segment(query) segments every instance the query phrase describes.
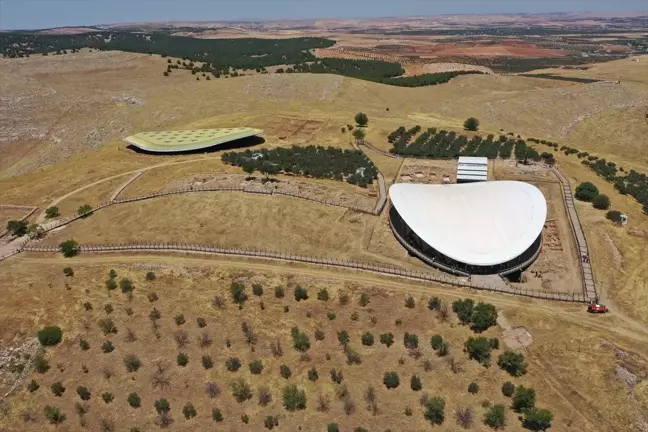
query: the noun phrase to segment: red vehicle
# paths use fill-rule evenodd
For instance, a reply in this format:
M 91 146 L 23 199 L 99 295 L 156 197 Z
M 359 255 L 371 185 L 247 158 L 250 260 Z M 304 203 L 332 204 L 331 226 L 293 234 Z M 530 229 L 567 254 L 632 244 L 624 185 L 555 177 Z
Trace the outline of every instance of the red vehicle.
M 596 303 L 593 303 L 588 305 L 588 312 L 591 313 L 604 313 L 609 312 L 609 311 L 605 305 L 600 304 Z

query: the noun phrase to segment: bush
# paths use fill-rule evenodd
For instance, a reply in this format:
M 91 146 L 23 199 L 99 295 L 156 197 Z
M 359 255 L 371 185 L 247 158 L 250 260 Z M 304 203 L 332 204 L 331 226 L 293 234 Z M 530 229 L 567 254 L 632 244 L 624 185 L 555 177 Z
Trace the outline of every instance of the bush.
M 249 364 L 249 368 L 251 373 L 257 375 L 261 373 L 263 369 L 263 365 L 261 361 L 262 360 L 255 360 L 250 363 Z
M 68 277 L 72 277 L 74 275 L 74 271 L 73 271 L 72 267 L 64 267 L 63 271 L 64 275 Z
M 292 412 L 297 410 L 301 410 L 306 408 L 306 396 L 305 391 L 298 389 L 296 385 L 290 385 L 283 388 L 283 404 L 286 409 L 287 410 Z
M 155 409 L 158 414 L 169 413 L 170 411 L 170 405 L 168 401 L 166 399 L 162 398 L 163 399 L 159 399 L 154 402 L 154 407 Z
M 418 375 L 413 375 L 411 378 L 410 385 L 412 390 L 415 391 L 420 391 L 422 388 L 422 383 L 420 377 L 416 376 Z
M 597 209 L 601 210 L 605 210 L 609 209 L 610 205 L 610 200 L 608 196 L 604 194 L 599 194 L 592 199 L 592 205 Z
M 240 360 L 236 357 L 231 357 L 225 362 L 227 370 L 231 372 L 235 372 L 238 371 L 241 366 L 241 364 Z
M 368 332 L 367 332 L 363 334 L 361 338 L 362 344 L 366 346 L 372 346 L 374 343 L 374 337 L 372 333 Z
M 452 310 L 456 313 L 458 318 L 462 324 L 469 324 L 472 319 L 473 310 L 474 306 L 474 301 L 468 298 L 461 300 L 457 300 L 452 303 Z
M 185 418 L 188 420 L 196 416 L 197 412 L 195 408 L 192 403 L 188 402 L 190 403 L 185 404 L 182 411 Z
M 314 336 L 317 341 L 321 341 L 324 340 L 325 336 L 325 334 L 323 330 L 321 329 L 317 329 L 314 334 Z
M 358 127 L 366 127 L 368 124 L 368 116 L 364 113 L 360 112 L 355 115 L 354 119 Z
M 214 408 L 212 411 L 212 420 L 216 421 L 217 422 L 222 422 L 224 418 L 223 417 L 221 410 L 217 408 Z
M 395 372 L 386 372 L 383 378 L 383 382 L 387 389 L 391 389 L 396 388 L 399 386 L 400 382 L 398 374 Z
M 412 309 L 415 308 L 416 304 L 416 303 L 413 297 L 412 296 L 408 296 L 405 301 L 405 307 L 408 308 Z
M 275 297 L 278 298 L 283 298 L 285 295 L 285 291 L 283 287 L 277 286 L 275 289 Z
M 385 333 L 380 335 L 380 342 L 388 347 L 389 347 L 393 344 L 394 340 L 394 337 L 392 333 Z
M 443 343 L 443 338 L 439 335 L 435 335 L 431 337 L 431 346 L 435 351 L 439 349 Z
M 186 353 L 182 352 L 177 355 L 177 364 L 182 367 L 184 367 L 188 364 L 189 358 L 189 357 Z
M 286 379 L 290 378 L 292 374 L 291 369 L 286 365 L 284 364 L 280 366 L 280 375 L 285 379 Z
M 46 208 L 45 212 L 46 218 L 50 219 L 56 217 L 60 216 L 60 213 L 58 207 L 54 206 L 53 206 Z
M 124 364 L 128 372 L 136 372 L 141 366 L 141 362 L 138 358 L 138 357 L 132 354 L 124 357 Z
M 479 386 L 477 383 L 473 382 L 471 382 L 468 387 L 468 392 L 472 394 L 477 394 L 479 391 Z
M 523 426 L 528 429 L 535 431 L 544 431 L 551 427 L 551 423 L 553 419 L 553 415 L 550 411 L 545 409 L 531 408 L 524 413 Z
M 263 295 L 263 286 L 260 284 L 253 284 L 252 287 L 252 291 L 254 295 L 259 297 Z
M 606 218 L 611 221 L 617 223 L 621 223 L 621 212 L 615 210 L 611 210 L 606 213 Z
M 62 383 L 57 381 L 51 385 L 51 390 L 54 395 L 58 397 L 62 396 L 66 389 L 63 385 Z
M 435 311 L 439 310 L 440 306 L 441 306 L 441 302 L 439 298 L 440 297 L 434 297 L 430 298 L 428 302 L 428 308 L 431 310 L 435 310 Z
M 471 318 L 471 322 L 472 324 L 471 329 L 476 332 L 480 333 L 486 330 L 490 327 L 496 325 L 497 316 L 497 312 L 495 306 L 491 304 L 480 302 L 474 307 Z
M 598 189 L 595 185 L 590 182 L 582 182 L 576 189 L 574 196 L 579 200 L 589 202 L 593 200 L 599 193 Z
M 32 393 L 38 390 L 40 386 L 35 380 L 31 380 L 29 384 L 27 386 L 28 391 L 31 393 Z
M 180 315 L 175 316 L 174 320 L 177 326 L 181 325 L 185 323 L 185 319 L 183 314 L 178 314 Z
M 323 288 L 319 290 L 317 296 L 318 300 L 323 301 L 328 301 L 329 297 L 329 296 L 328 292 L 326 288 Z
M 295 349 L 302 352 L 306 352 L 310 347 L 310 342 L 308 336 L 304 333 L 300 331 L 296 326 L 291 329 L 291 334 L 293 341 L 293 345 Z
M 506 381 L 502 386 L 502 394 L 507 397 L 512 397 L 515 392 L 515 386 L 513 383 Z
M 308 372 L 308 379 L 311 381 L 317 381 L 319 377 L 319 375 L 316 369 L 313 366 Z
M 510 351 L 507 350 L 498 357 L 497 363 L 500 368 L 507 371 L 511 376 L 518 377 L 524 375 L 526 372 L 526 366 L 525 359 L 523 354 Z
M 477 131 L 479 128 L 480 123 L 479 120 L 473 117 L 467 118 L 463 125 L 465 130 L 473 131 Z
M 91 394 L 87 387 L 82 386 L 78 386 L 76 390 L 81 400 L 86 401 L 90 399 L 91 395 Z
M 39 341 L 42 346 L 52 346 L 56 345 L 61 341 L 63 332 L 60 327 L 54 326 L 48 326 L 38 331 L 37 336 Z
M 278 416 L 272 416 L 270 415 L 265 418 L 264 422 L 264 426 L 269 430 L 273 429 L 274 427 L 279 425 L 279 421 Z
M 67 240 L 60 244 L 59 245 L 59 249 L 65 258 L 71 258 L 79 253 L 79 243 L 73 240 Z
M 141 405 L 141 400 L 138 394 L 136 393 L 130 393 L 127 398 L 128 404 L 133 408 L 139 408 Z
M 327 314 L 327 318 L 330 320 L 334 320 L 336 318 L 336 314 L 332 312 L 328 312 Z
M 492 349 L 488 339 L 483 337 L 478 337 L 476 338 L 470 337 L 465 344 L 465 348 L 468 354 L 469 358 L 477 361 L 481 364 L 487 367 L 490 365 L 491 355 L 491 351 Z
M 211 357 L 206 355 L 204 356 L 202 356 L 201 361 L 204 368 L 205 369 L 211 369 L 213 366 L 213 361 Z
M 526 388 L 523 386 L 519 386 L 516 390 L 513 399 L 512 406 L 514 410 L 519 413 L 524 412 L 535 407 L 535 399 L 536 397 L 535 390 L 531 388 Z
M 434 397 L 429 399 L 426 403 L 424 416 L 430 423 L 439 425 L 443 423 L 445 417 L 444 413 L 445 407 L 445 402 L 443 398 L 438 397 Z
M 331 380 L 337 384 L 339 384 L 341 383 L 343 379 L 343 375 L 342 371 L 337 371 L 336 369 L 332 369 L 330 373 L 331 377 Z
M 498 339 L 494 337 L 489 339 L 489 343 L 492 349 L 499 349 L 499 341 Z
M 28 222 L 23 220 L 10 220 L 7 224 L 6 229 L 10 232 L 15 236 L 22 236 L 26 234 L 28 229 Z
M 49 361 L 44 357 L 42 353 L 38 353 L 35 358 L 34 361 L 34 367 L 36 371 L 42 374 L 43 373 L 47 372 L 50 368 Z
M 370 302 L 370 298 L 369 294 L 365 293 L 361 293 L 359 301 L 360 306 L 364 307 L 368 305 Z
M 156 276 L 154 272 L 150 271 L 146 273 L 145 278 L 148 281 L 154 281 L 156 278 Z
M 404 346 L 408 349 L 413 349 L 418 348 L 418 336 L 415 334 L 411 334 L 406 332 L 404 335 Z
M 103 401 L 106 403 L 111 403 L 114 399 L 114 397 L 112 393 L 108 392 L 104 392 L 101 396 Z
M 295 289 L 294 292 L 294 297 L 296 301 L 307 300 L 308 298 L 308 293 L 306 289 L 298 285 Z
M 331 423 L 327 425 L 327 432 L 339 432 L 340 430 L 338 424 L 334 423 Z
M 505 424 L 505 409 L 504 405 L 496 404 L 497 405 L 490 406 L 485 414 L 484 419 L 484 423 L 488 426 L 494 429 L 499 429 L 504 428 Z
M 102 351 L 105 353 L 109 353 L 113 351 L 114 351 L 114 346 L 111 341 L 105 341 L 102 345 Z
M 337 337 L 340 344 L 340 345 L 344 346 L 348 344 L 350 340 L 350 337 L 347 331 L 345 330 L 340 330 L 342 331 L 338 332 Z
M 207 326 L 207 324 L 206 319 L 202 318 L 203 317 L 199 317 L 196 319 L 197 325 L 199 328 L 203 328 Z
M 241 403 L 252 398 L 252 391 L 250 386 L 243 378 L 239 378 L 234 381 L 231 385 L 232 392 L 234 397 L 237 402 Z
M 111 291 L 117 288 L 117 283 L 114 279 L 110 278 L 105 282 L 106 288 L 110 291 Z
M 109 318 L 99 319 L 98 324 L 101 330 L 104 335 L 112 334 L 116 334 L 117 333 L 117 329 L 112 319 Z
M 48 419 L 50 423 L 55 424 L 60 424 L 66 420 L 66 416 L 61 412 L 59 408 L 48 405 L 44 406 L 44 413 L 46 418 Z
M 441 357 L 442 357 L 446 356 L 449 352 L 449 343 L 444 341 L 439 347 L 437 351 L 437 355 Z
M 236 282 L 232 282 L 230 289 L 231 295 L 234 303 L 241 305 L 247 300 L 247 296 L 245 292 L 245 288 L 243 284 Z

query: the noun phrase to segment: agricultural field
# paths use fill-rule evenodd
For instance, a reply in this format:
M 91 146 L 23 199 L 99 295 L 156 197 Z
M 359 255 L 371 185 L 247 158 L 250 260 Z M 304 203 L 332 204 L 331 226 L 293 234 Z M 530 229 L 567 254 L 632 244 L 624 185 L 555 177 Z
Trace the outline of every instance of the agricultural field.
M 0 34 L 0 85 L 3 107 L 0 113 L 0 231 L 36 206 L 27 223 L 44 225 L 115 198 L 118 202 L 42 234 L 35 230 L 28 247 L 57 247 L 69 240 L 85 245 L 181 243 L 346 260 L 411 271 L 434 280 L 353 269 L 272 258 L 171 251 L 91 253 L 22 252 L 2 260 L 21 240 L 8 234 L 0 239 L 0 430 L 42 431 L 263 430 L 344 431 L 495 430 L 503 411 L 503 431 L 542 430 L 523 416 L 548 416 L 542 411 L 516 412 L 504 383 L 535 389 L 535 407 L 552 412 L 551 431 L 608 432 L 643 430 L 648 426 L 648 279 L 647 154 L 648 55 L 638 55 L 644 37 L 637 18 L 627 17 L 608 32 L 599 27 L 609 19 L 595 17 L 579 30 L 564 17 L 466 17 L 462 30 L 422 19 L 272 23 L 262 28 L 184 26 L 154 30 L 158 51 L 148 54 L 149 42 L 135 26 L 47 30 L 24 46 L 12 44 L 26 35 Z M 451 277 L 409 255 L 392 233 L 380 200 L 394 182 L 440 184 L 447 175 L 454 182 L 458 155 L 488 156 L 490 180 L 520 180 L 538 186 L 548 203 L 541 255 L 518 279 Z M 583 293 L 582 264 L 561 183 L 548 166 L 557 166 L 573 190 L 588 181 L 610 200 L 606 211 L 578 198 L 573 205 L 586 239 L 598 295 L 611 313 L 588 316 L 585 304 L 534 299 L 467 288 L 468 283 L 570 295 Z M 264 130 L 258 142 L 188 154 L 155 155 L 134 151 L 122 139 L 141 132 L 239 127 Z M 474 331 L 455 302 L 467 298 L 493 305 L 486 329 Z M 481 348 L 492 353 L 488 366 L 470 358 L 468 339 L 480 337 Z M 62 340 L 42 345 L 36 333 L 47 326 L 61 327 Z M 523 359 L 527 370 L 511 374 L 497 364 L 506 351 L 507 358 Z M 187 192 L 130 202 L 118 200 L 180 190 Z M 627 226 L 614 223 L 607 210 L 628 215 Z M 61 215 L 47 218 L 46 210 L 54 205 Z M 203 191 L 199 189 L 241 188 L 245 191 Z M 195 46 L 206 50 L 191 59 Z

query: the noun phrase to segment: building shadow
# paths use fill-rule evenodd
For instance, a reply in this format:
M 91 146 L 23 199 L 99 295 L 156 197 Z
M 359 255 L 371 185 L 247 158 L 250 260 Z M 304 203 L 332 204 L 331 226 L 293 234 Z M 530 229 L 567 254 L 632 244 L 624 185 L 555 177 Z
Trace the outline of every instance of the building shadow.
M 228 143 L 218 144 L 211 146 L 193 150 L 164 152 L 156 152 L 142 149 L 131 144 L 126 147 L 128 149 L 138 154 L 153 155 L 176 155 L 199 154 L 217 153 L 218 152 L 236 149 L 240 149 L 252 147 L 264 144 L 266 140 L 262 137 L 258 136 L 251 136 L 227 142 Z

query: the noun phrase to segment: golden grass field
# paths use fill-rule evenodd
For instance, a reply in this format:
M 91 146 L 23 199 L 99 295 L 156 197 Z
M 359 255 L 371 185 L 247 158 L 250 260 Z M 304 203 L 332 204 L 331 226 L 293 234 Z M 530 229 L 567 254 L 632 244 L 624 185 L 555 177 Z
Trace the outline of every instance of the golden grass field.
M 409 390 L 409 376 L 421 372 L 425 391 L 446 397 L 446 423 L 437 430 L 455 431 L 454 410 L 459 403 L 474 407 L 475 431 L 485 431 L 481 401 L 506 402 L 498 389 L 506 375 L 495 366 L 485 369 L 465 359 L 460 346 L 471 332 L 455 322 L 441 324 L 423 304 L 432 293 L 450 301 L 462 295 L 494 302 L 514 325 L 526 327 L 534 341 L 525 351 L 530 373 L 515 380 L 538 389 L 538 405 L 554 411 L 554 431 L 632 431 L 648 410 L 645 361 L 648 356 L 648 220 L 634 198 L 622 196 L 573 157 L 556 152 L 556 160 L 574 188 L 582 181 L 593 181 L 629 219 L 627 227 L 615 227 L 586 202 L 576 204 L 586 234 L 599 292 L 613 313 L 603 316 L 587 316 L 583 306 L 535 301 L 312 266 L 185 254 L 159 255 L 128 254 L 82 255 L 69 261 L 56 254 L 20 254 L 1 263 L 0 349 L 16 344 L 46 324 L 58 324 L 66 331 L 63 344 L 49 351 L 52 368 L 46 375 L 31 374 L 42 386 L 34 396 L 24 389 L 5 401 L 0 414 L 0 430 L 56 430 L 43 419 L 42 405 L 57 403 L 69 417 L 58 430 L 80 430 L 74 409 L 76 385 L 87 385 L 93 392 L 87 430 L 99 430 L 100 419 L 112 419 L 119 430 L 155 430 L 153 399 L 168 396 L 175 421 L 171 430 L 205 430 L 215 426 L 209 416 L 214 405 L 224 410 L 223 430 L 261 430 L 265 415 L 280 414 L 280 430 L 322 430 L 334 420 L 346 431 L 361 425 L 371 430 L 420 430 L 426 428 L 416 394 Z M 241 173 L 220 161 L 220 152 L 169 156 L 144 155 L 127 148 L 120 138 L 141 131 L 244 126 L 264 129 L 265 147 L 314 144 L 351 148 L 349 134 L 340 132 L 359 110 L 369 115 L 368 141 L 388 151 L 387 135 L 401 125 L 444 128 L 459 131 L 469 115 L 481 119 L 481 134 L 507 132 L 553 141 L 601 155 L 628 169 L 648 172 L 646 106 L 648 102 L 648 57 L 596 65 L 588 70 L 551 72 L 613 80 L 621 83 L 582 84 L 516 76 L 462 76 L 445 85 L 413 89 L 387 86 L 331 75 L 264 75 L 196 82 L 188 72 L 162 77 L 166 61 L 156 56 L 85 51 L 78 54 L 0 60 L 0 88 L 8 103 L 1 119 L 13 140 L 0 143 L 0 204 L 40 206 L 30 221 L 55 202 L 67 217 L 83 204 L 99 204 L 140 170 L 146 172 L 122 193 L 125 198 L 161 190 L 173 182 L 201 173 Z M 376 262 L 432 271 L 406 254 L 389 230 L 386 216 L 369 216 L 298 199 L 210 192 L 174 196 L 109 207 L 49 234 L 40 244 L 55 245 L 70 238 L 92 244 L 169 241 L 251 248 Z M 571 292 L 581 289 L 563 204 L 555 183 L 496 165 L 495 174 L 537 183 L 547 197 L 563 251 L 547 262 L 541 258 L 531 270 L 560 261 L 549 288 L 530 278 L 527 287 Z M 291 415 L 281 408 L 277 360 L 269 356 L 267 344 L 281 336 L 294 381 L 308 390 L 308 410 Z M 233 377 L 224 371 L 223 360 L 234 353 L 243 359 L 242 374 L 256 386 L 269 385 L 275 399 L 268 408 L 260 408 L 254 399 L 242 405 L 235 403 L 227 386 Z M 233 276 L 264 283 L 266 311 L 261 312 L 255 297 L 240 312 L 230 304 L 220 312 L 209 305 L 214 295 L 226 296 Z M 289 328 L 295 324 L 311 333 L 320 326 L 326 331 L 326 341 L 313 347 L 311 364 L 301 362 L 290 345 Z M 438 331 L 451 341 L 453 355 L 462 359 L 465 371 L 456 377 L 429 349 L 429 336 Z M 184 313 L 191 338 L 189 367 L 175 366 L 174 315 Z M 355 415 L 345 416 L 328 375 L 332 367 L 342 368 L 356 406 Z M 103 339 L 96 324 L 108 302 L 114 306 L 116 352 L 103 355 L 99 349 Z M 433 358 L 437 367 L 428 373 L 402 350 L 402 332 L 418 332 L 424 355 Z M 205 316 L 215 345 L 208 350 L 215 361 L 213 371 L 202 370 L 195 318 Z M 136 281 L 135 298 L 130 302 L 117 290 L 109 295 L 103 285 L 110 267 Z M 346 366 L 335 339 L 335 332 L 347 327 L 363 360 L 362 366 Z M 396 181 L 403 161 L 366 150 L 389 184 Z M 171 364 L 172 388 L 153 391 L 149 381 L 158 357 Z M 392 330 L 397 342 L 393 348 L 360 346 L 359 335 L 369 329 L 376 334 Z M 615 373 L 615 365 L 628 366 L 642 379 L 632 400 Z M 239 325 L 244 318 L 259 330 L 259 349 L 253 354 L 243 343 Z M 366 411 L 362 395 L 368 384 L 376 385 L 381 412 L 375 417 Z M 123 371 L 122 356 L 136 350 L 144 364 L 133 380 Z M 389 392 L 380 384 L 385 367 L 400 371 L 401 387 Z M 153 305 L 162 311 L 162 339 L 155 340 L 147 317 Z M 322 415 L 313 408 L 319 390 L 331 394 L 331 412 Z M 201 386 L 211 378 L 221 384 L 222 394 L 214 401 L 207 399 Z M 267 362 L 267 369 L 259 378 L 249 376 L 246 365 L 257 356 Z M 292 288 L 298 283 L 308 287 L 311 298 L 302 304 L 292 300 Z M 182 417 L 181 406 L 192 400 L 200 415 L 189 422 Z M 142 395 L 142 408 L 133 411 L 124 400 L 131 390 Z M 60 378 L 68 388 L 63 398 L 54 398 L 48 386 Z M 351 185 L 321 180 L 322 185 L 350 192 L 367 193 Z M 20 417 L 23 409 L 37 410 L 40 421 L 27 425 Z M 341 307 L 335 302 L 339 291 L 353 292 L 353 304 Z M 360 291 L 372 291 L 372 303 L 364 309 L 356 304 Z M 508 411 L 506 431 L 521 430 L 516 415 Z M 304 379 L 312 363 L 321 373 L 317 384 Z M 328 303 L 316 301 L 315 292 L 325 286 L 332 295 Z M 414 312 L 402 306 L 407 292 L 419 300 Z M 289 286 L 285 300 L 273 299 L 275 285 Z M 115 393 L 115 402 L 105 405 L 98 397 L 103 390 Z M 106 382 L 100 370 L 109 361 L 116 375 Z M 123 340 L 127 326 L 140 336 L 132 345 Z M 475 397 L 465 392 L 471 379 L 483 388 Z M 92 349 L 81 352 L 77 339 L 86 333 Z M 142 103 L 133 105 L 111 99 L 131 95 Z M 629 353 L 627 358 L 617 356 L 604 340 Z M 154 283 L 143 280 L 148 269 L 159 275 Z M 151 305 L 145 295 L 157 291 L 161 300 Z M 65 279 L 62 268 L 72 265 L 76 276 Z M 247 427 L 239 419 L 245 412 L 251 418 Z M 358 322 L 349 321 L 354 309 L 361 315 Z M 339 315 L 333 322 L 326 319 L 327 310 Z M 85 300 L 94 304 L 91 313 L 83 310 Z M 1 211 L 0 220 L 18 216 Z M 227 337 L 234 341 L 231 349 L 223 347 Z M 88 365 L 88 375 L 81 374 L 80 364 Z M 403 413 L 408 405 L 414 412 L 410 418 Z

